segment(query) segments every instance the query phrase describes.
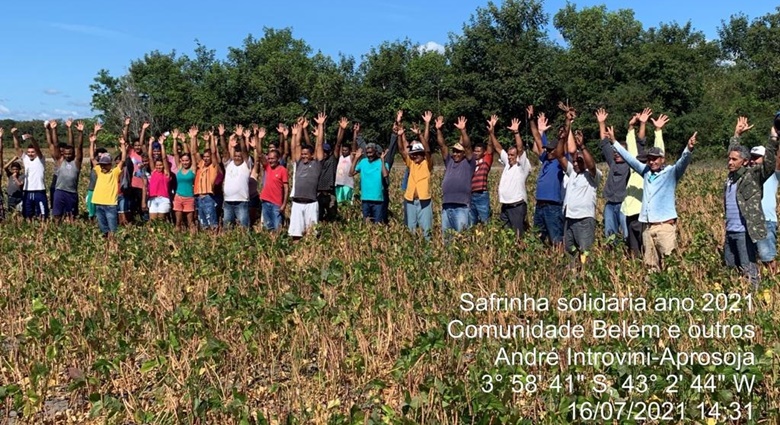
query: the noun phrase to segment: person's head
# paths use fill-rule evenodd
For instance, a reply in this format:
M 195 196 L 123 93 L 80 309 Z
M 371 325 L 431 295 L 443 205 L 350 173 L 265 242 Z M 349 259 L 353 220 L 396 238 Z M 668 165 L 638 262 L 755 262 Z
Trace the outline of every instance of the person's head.
M 144 168 L 148 170 L 149 168 L 150 162 L 149 155 L 145 152 L 141 152 L 140 155 L 142 160 L 142 164 Z
M 279 164 L 279 153 L 277 150 L 273 149 L 274 150 L 270 150 L 266 156 L 266 158 L 270 167 L 273 168 L 277 167 Z
M 65 160 L 69 162 L 74 160 L 75 158 L 75 150 L 73 146 L 69 145 L 66 144 L 66 145 L 60 148 L 61 155 L 62 155 Z
M 33 145 L 31 144 L 27 146 L 26 153 L 26 154 L 30 160 L 35 160 L 37 157 L 37 152 Z
M 465 157 L 465 150 L 463 146 L 459 143 L 457 143 L 452 147 L 451 151 L 451 155 L 453 159 L 456 163 L 462 161 Z
M 309 145 L 305 145 L 301 147 L 300 158 L 303 162 L 305 164 L 306 164 L 313 159 L 314 151 L 313 147 Z
M 485 143 L 476 143 L 473 148 L 473 154 L 475 155 L 476 159 L 481 159 L 484 157 L 487 148 Z
M 14 161 L 9 167 L 13 175 L 14 174 L 19 174 L 21 171 L 21 166 L 19 162 Z
M 507 152 L 508 162 L 509 160 L 509 165 L 512 166 L 516 165 L 518 160 L 518 152 L 516 146 L 511 146 L 513 147 L 508 148 L 506 152 Z
M 100 168 L 103 173 L 108 173 L 112 166 L 112 160 L 110 154 L 106 152 L 98 153 L 98 159 L 97 161 Z
M 155 161 L 160 158 L 161 158 L 161 146 L 159 142 L 153 142 L 152 147 L 152 151 L 151 158 L 155 160 Z
M 755 165 L 759 165 L 763 163 L 766 150 L 764 146 L 755 146 L 750 151 L 750 158 L 749 165 L 753 166 Z
M 139 138 L 134 138 L 133 141 L 133 149 L 137 152 L 139 153 L 143 151 L 143 144 L 141 139 Z
M 623 158 L 618 152 L 616 149 L 613 149 L 613 158 L 616 163 L 621 163 L 625 162 Z M 624 149 L 627 146 L 625 142 L 620 142 L 621 145 Z
M 547 143 L 544 147 L 546 154 L 546 161 L 557 161 L 556 157 L 554 153 L 558 143 L 558 141 L 554 139 L 550 140 L 549 139 Z
M 425 149 L 421 142 L 413 141 L 410 148 L 409 152 L 409 156 L 412 161 L 416 164 L 420 164 L 425 158 Z
M 192 165 L 192 159 L 189 153 L 183 153 L 180 157 L 180 162 L 182 166 L 182 168 L 186 169 L 190 169 Z
M 332 146 L 328 143 L 324 143 L 323 146 L 324 158 L 329 158 L 332 153 Z
M 663 167 L 665 163 L 665 154 L 663 150 L 658 147 L 652 147 L 646 151 L 647 164 L 652 172 L 656 172 L 660 171 Z
M 270 142 L 268 146 L 268 150 L 269 152 L 273 150 L 278 150 L 279 148 L 278 144 L 274 142 Z
M 244 158 L 240 149 L 235 149 L 233 155 L 233 161 L 236 166 L 243 164 L 244 160 Z
M 379 156 L 378 147 L 375 143 L 368 143 L 366 146 L 366 154 L 367 158 L 371 161 L 375 160 Z
M 733 146 L 729 149 L 728 160 L 728 168 L 729 172 L 733 172 L 737 171 L 743 167 L 747 165 L 750 158 L 750 153 L 746 147 L 740 145 L 738 146 Z
M 154 160 L 154 171 L 156 171 L 162 173 L 164 172 L 164 166 L 163 159 L 159 158 L 158 158 Z
M 212 155 L 210 150 L 205 150 L 201 156 L 204 166 L 209 167 L 212 163 Z
M 347 144 L 342 144 L 340 153 L 342 157 L 346 157 L 350 156 L 351 152 L 351 146 Z
M 574 171 L 578 174 L 584 172 L 586 169 L 583 155 L 579 151 L 575 151 L 571 156 L 571 160 Z
M 183 151 L 182 143 L 178 142 L 175 142 L 175 147 L 177 154 L 181 155 Z

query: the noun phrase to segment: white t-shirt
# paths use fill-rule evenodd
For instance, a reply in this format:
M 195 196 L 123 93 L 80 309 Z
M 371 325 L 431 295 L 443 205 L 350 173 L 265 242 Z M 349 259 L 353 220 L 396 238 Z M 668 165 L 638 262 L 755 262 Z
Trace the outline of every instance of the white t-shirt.
M 248 161 L 244 161 L 241 165 L 236 165 L 232 160 L 227 163 L 225 170 L 225 175 L 223 188 L 225 201 L 240 202 L 249 200 L 249 179 L 251 171 Z
M 44 171 L 45 173 L 45 166 L 43 162 L 43 158 L 41 156 L 37 156 L 35 160 L 30 160 L 28 156 L 25 153 L 22 158 L 25 171 L 25 181 L 23 190 L 28 191 L 45 191 L 46 189 Z
M 591 217 L 595 218 L 596 214 L 597 194 L 597 190 L 602 173 L 597 168 L 597 174 L 595 178 L 586 170 L 580 174 L 575 173 L 572 163 L 569 160 L 566 174 L 569 178 L 563 207 L 565 212 L 565 217 L 574 219 Z
M 514 166 L 510 166 L 508 156 L 506 150 L 501 150 L 499 156 L 499 161 L 505 166 L 501 175 L 498 190 L 499 198 L 499 202 L 503 204 L 515 204 L 521 201 L 527 201 L 527 196 L 526 181 L 531 170 L 531 165 L 524 150 Z
M 351 155 L 343 156 L 340 155 L 338 161 L 337 169 L 336 174 L 335 184 L 339 186 L 345 186 L 350 188 L 354 188 L 354 178 L 349 175 L 351 170 L 352 162 Z

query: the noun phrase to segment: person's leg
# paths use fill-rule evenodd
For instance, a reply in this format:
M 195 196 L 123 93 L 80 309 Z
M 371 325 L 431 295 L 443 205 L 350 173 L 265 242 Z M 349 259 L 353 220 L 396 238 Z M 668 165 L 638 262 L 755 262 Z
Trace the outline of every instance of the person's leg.
M 490 197 L 489 192 L 476 193 L 472 193 L 471 198 L 471 204 L 469 209 L 470 217 L 469 227 L 481 223 L 487 223 L 490 217 Z
M 50 213 L 49 205 L 49 201 L 47 195 L 45 191 L 36 192 L 35 198 L 36 204 L 36 217 L 43 219 L 48 218 Z
M 291 211 L 289 219 L 288 235 L 294 238 L 302 238 L 304 230 L 303 209 L 304 205 L 293 201 L 291 207 Z
M 441 212 L 441 225 L 442 237 L 445 244 L 449 243 L 449 233 L 454 231 L 454 221 L 449 213 L 451 209 L 449 204 L 443 204 Z
M 361 201 L 361 205 L 362 217 L 363 217 L 365 221 L 370 221 L 371 216 L 370 213 L 371 213 L 370 208 L 370 203 L 367 201 Z
M 564 222 L 563 239 L 563 244 L 564 250 L 569 257 L 571 267 L 575 264 L 574 260 L 577 250 L 576 242 L 574 232 L 573 226 L 574 220 L 567 217 Z
M 539 238 L 544 242 L 549 239 L 549 234 L 545 225 L 544 215 L 543 213 L 545 206 L 537 204 L 534 213 L 533 222 L 533 226 L 538 232 Z
M 317 198 L 317 202 L 319 206 L 319 220 L 327 220 L 326 214 L 327 210 L 328 199 L 327 194 L 318 191 Z
M 628 230 L 626 218 L 625 214 L 621 211 L 619 205 L 617 211 L 618 221 L 620 225 L 620 226 L 622 237 L 624 241 L 627 239 L 628 235 Z
M 464 231 L 468 229 L 470 224 L 469 219 L 469 205 L 457 206 L 459 207 L 452 208 L 452 218 L 454 222 L 454 227 L 455 231 L 459 233 Z
M 103 236 L 106 236 L 109 232 L 109 227 L 107 219 L 106 210 L 107 206 L 103 205 L 96 205 L 95 212 L 96 220 L 98 223 L 99 228 Z
M 654 238 L 659 255 L 660 263 L 661 267 L 663 267 L 665 257 L 671 254 L 677 247 L 677 241 L 676 224 L 662 224 L 657 226 L 658 228 L 656 235 Z
M 564 219 L 561 206 L 557 205 L 547 205 L 543 211 L 545 223 L 547 229 L 552 243 L 555 245 L 561 245 L 563 238 L 563 225 Z
M 766 265 L 771 276 L 776 275 L 776 267 L 775 258 L 777 254 L 776 246 L 777 240 L 776 241 L 777 222 L 770 221 L 766 221 L 765 224 L 766 227 L 767 237 L 756 242 L 757 254 L 757 259 Z
M 52 215 L 55 219 L 60 220 L 63 218 L 64 212 L 65 203 L 63 197 L 63 191 L 55 189 L 53 193 L 52 200 L 52 212 L 51 210 Z
M 511 208 L 506 204 L 501 204 L 501 208 L 500 212 L 499 219 L 501 222 L 503 227 L 507 227 L 514 228 L 510 217 L 510 210 Z
M 310 232 L 318 222 L 320 214 L 319 210 L 320 206 L 317 202 L 311 202 L 313 203 L 304 204 L 303 212 L 304 228 L 304 235 Z
M 417 202 L 412 201 L 404 200 L 404 210 L 405 222 L 410 232 L 415 233 L 418 223 L 417 219 L 418 217 L 418 211 L 419 207 Z
M 384 223 L 385 215 L 385 202 L 372 202 L 371 213 L 371 221 L 376 224 L 380 224 Z
M 78 209 L 79 197 L 77 193 L 68 192 L 64 192 L 65 196 L 64 215 L 70 220 L 74 219 L 78 217 Z
M 737 267 L 736 243 L 733 232 L 726 232 L 724 239 L 724 247 L 723 256 L 724 262 L 727 267 Z
M 643 228 L 642 223 L 638 221 L 639 214 L 626 217 L 626 225 L 628 233 L 628 243 L 631 253 L 637 257 L 642 257 L 643 237 Z
M 516 230 L 518 238 L 522 239 L 525 233 L 526 228 L 527 208 L 527 202 L 522 202 L 522 203 L 513 208 L 513 210 L 510 215 L 512 225 Z
M 643 229 L 642 234 L 642 243 L 644 250 L 643 260 L 645 265 L 652 271 L 658 271 L 660 268 L 660 260 L 656 245 L 654 238 L 657 226 L 649 226 L 645 225 Z
M 118 217 L 117 208 L 114 204 L 109 206 L 105 206 L 105 215 L 110 237 L 115 234 L 118 228 Z
M 604 236 L 609 239 L 613 235 L 617 234 L 619 231 L 619 225 L 618 218 L 616 212 L 616 208 L 618 212 L 620 208 L 620 204 L 610 203 L 605 203 L 603 214 Z
M 578 220 L 574 227 L 575 240 L 579 251 L 579 258 L 581 265 L 586 263 L 595 239 L 595 218 L 589 217 Z
M 734 253 L 737 261 L 737 265 L 743 276 L 747 278 L 749 282 L 755 286 L 758 284 L 758 271 L 755 262 L 755 244 L 749 237 L 746 231 L 742 232 L 733 233 L 733 240 L 735 249 Z
M 223 204 L 223 228 L 225 229 L 229 228 L 233 224 L 236 219 L 237 214 L 236 207 L 235 203 L 226 200 Z
M 250 213 L 250 201 L 243 201 L 237 203 L 235 210 L 236 216 L 240 225 L 245 228 L 250 228 L 251 224 Z
M 432 203 L 430 199 L 428 200 L 419 201 L 419 208 L 417 220 L 419 226 L 422 230 L 424 236 L 426 240 L 430 241 L 431 237 L 431 233 L 433 217 L 432 210 Z

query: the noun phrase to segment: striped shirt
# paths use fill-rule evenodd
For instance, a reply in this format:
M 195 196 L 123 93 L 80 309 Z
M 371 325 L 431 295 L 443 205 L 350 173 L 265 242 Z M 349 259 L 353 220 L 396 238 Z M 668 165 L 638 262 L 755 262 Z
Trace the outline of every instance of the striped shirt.
M 474 174 L 472 178 L 471 187 L 471 192 L 480 192 L 488 190 L 488 177 L 493 161 L 493 154 L 485 153 L 482 159 L 477 160 Z

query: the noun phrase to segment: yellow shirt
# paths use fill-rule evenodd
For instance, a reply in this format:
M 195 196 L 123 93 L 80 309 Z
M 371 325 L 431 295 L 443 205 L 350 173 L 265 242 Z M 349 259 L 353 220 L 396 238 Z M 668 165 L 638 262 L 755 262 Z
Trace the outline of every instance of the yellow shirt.
M 119 177 L 121 173 L 121 169 L 118 165 L 106 173 L 104 173 L 99 165 L 93 169 L 97 176 L 96 182 L 91 203 L 98 205 L 117 205 L 117 199 L 119 183 Z
M 624 215 L 629 216 L 638 215 L 641 210 L 643 191 L 643 177 L 631 169 L 629 179 L 627 183 L 626 196 L 621 206 L 621 211 Z M 636 157 L 638 154 L 638 149 L 635 132 L 632 128 L 627 135 L 626 143 L 628 152 Z M 654 146 L 663 149 L 665 147 L 661 130 L 654 130 L 655 139 Z
M 417 194 L 417 199 L 423 200 L 427 200 L 431 199 L 430 190 L 430 185 L 431 167 L 428 160 L 424 159 L 421 163 L 417 164 L 409 157 L 407 156 L 405 160 L 406 165 L 409 167 L 410 172 L 408 180 L 407 187 L 404 198 L 409 201 L 413 201 L 415 198 L 415 191 Z

